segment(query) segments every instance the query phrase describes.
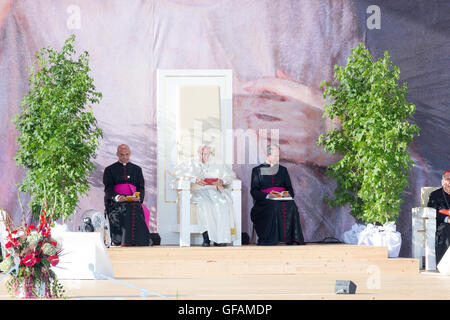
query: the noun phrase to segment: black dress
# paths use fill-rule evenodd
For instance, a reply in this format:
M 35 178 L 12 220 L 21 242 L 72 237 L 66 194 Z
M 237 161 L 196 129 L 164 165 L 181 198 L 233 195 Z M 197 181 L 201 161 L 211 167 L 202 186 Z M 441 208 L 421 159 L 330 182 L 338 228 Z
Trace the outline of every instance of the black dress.
M 273 187 L 282 187 L 289 192 L 293 199 L 294 193 L 288 172 L 286 167 L 280 165 L 271 167 L 267 164 L 262 164 L 252 169 L 251 188 L 251 194 L 254 201 L 254 205 L 251 211 L 251 219 L 254 225 L 258 238 L 258 245 L 275 245 L 281 243 L 291 244 L 295 242 L 298 244 L 304 244 L 304 240 L 302 232 L 298 210 L 294 200 L 272 200 L 266 199 L 267 194 L 261 190 Z
M 152 241 L 150 237 L 150 233 L 146 224 L 145 219 L 144 212 L 141 205 L 144 199 L 145 193 L 145 186 L 142 169 L 138 166 L 129 162 L 124 166 L 121 162 L 117 162 L 104 169 L 103 181 L 105 188 L 105 196 L 104 200 L 105 206 L 105 210 L 109 220 L 111 240 L 114 245 L 133 246 L 145 246 L 152 245 Z M 136 191 L 140 193 L 141 202 L 117 202 L 113 199 L 118 195 L 114 190 L 114 186 L 120 184 L 132 184 L 136 187 Z
M 450 245 L 450 223 L 446 223 L 444 219 L 449 216 L 437 212 L 442 209 L 449 209 L 450 199 L 450 195 L 445 192 L 442 187 L 431 193 L 429 199 L 427 206 L 431 207 L 436 209 L 436 225 L 435 248 L 436 263 L 437 265 L 444 255 L 446 251 Z

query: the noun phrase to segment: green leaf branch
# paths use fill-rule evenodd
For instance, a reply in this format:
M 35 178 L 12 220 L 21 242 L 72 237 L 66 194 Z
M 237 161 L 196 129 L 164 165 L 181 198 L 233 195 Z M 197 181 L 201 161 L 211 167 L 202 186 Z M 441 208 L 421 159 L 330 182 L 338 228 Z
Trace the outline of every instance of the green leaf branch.
M 413 165 L 408 148 L 413 139 L 420 131 L 419 127 L 408 120 L 414 115 L 415 105 L 406 101 L 408 89 L 407 83 L 399 84 L 400 76 L 400 69 L 391 62 L 389 52 L 385 52 L 384 57 L 374 61 L 370 53 L 360 42 L 348 58 L 345 66 L 334 66 L 334 81 L 323 81 L 320 86 L 324 88 L 324 99 L 329 103 L 325 106 L 323 116 L 339 120 L 340 126 L 319 136 L 317 144 L 322 145 L 325 152 L 342 154 L 342 159 L 327 168 L 327 173 L 337 181 L 337 187 L 334 192 L 334 198 L 324 198 L 330 206 L 341 206 L 349 204 L 352 214 L 358 221 L 382 224 L 396 220 L 399 214 L 403 194 L 408 184 L 409 171 Z
M 17 138 L 18 148 L 14 159 L 18 165 L 27 169 L 25 177 L 19 188 L 20 192 L 28 193 L 31 197 L 30 206 L 37 217 L 44 202 L 54 204 L 52 220 L 66 219 L 75 212 L 80 196 L 86 195 L 90 188 L 88 178 L 95 168 L 92 159 L 96 157 L 96 153 L 102 133 L 94 116 L 92 105 L 100 102 L 102 94 L 96 91 L 93 78 L 89 74 L 89 55 L 86 50 L 76 58 L 74 46 L 75 36 L 71 35 L 65 42 L 61 50 L 57 51 L 49 47 L 41 49 L 36 55 L 36 62 L 30 67 L 29 85 L 30 89 L 23 99 L 20 112 L 16 115 L 13 121 L 19 133 Z

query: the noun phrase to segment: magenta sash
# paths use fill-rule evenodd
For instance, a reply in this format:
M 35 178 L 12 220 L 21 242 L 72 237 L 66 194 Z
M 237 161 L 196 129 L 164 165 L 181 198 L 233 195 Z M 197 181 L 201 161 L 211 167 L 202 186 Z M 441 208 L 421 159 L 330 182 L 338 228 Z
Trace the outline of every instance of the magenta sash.
M 269 193 L 272 191 L 282 192 L 285 191 L 285 188 L 281 187 L 271 187 L 269 188 L 260 190 L 262 191 L 260 192 Z
M 124 195 L 128 195 L 128 196 L 132 195 L 136 192 L 136 188 L 137 187 L 132 184 L 119 184 L 114 186 L 114 190 L 117 194 Z M 147 207 L 143 204 L 142 203 L 142 207 L 144 212 L 145 222 L 149 228 L 149 224 L 150 212 Z

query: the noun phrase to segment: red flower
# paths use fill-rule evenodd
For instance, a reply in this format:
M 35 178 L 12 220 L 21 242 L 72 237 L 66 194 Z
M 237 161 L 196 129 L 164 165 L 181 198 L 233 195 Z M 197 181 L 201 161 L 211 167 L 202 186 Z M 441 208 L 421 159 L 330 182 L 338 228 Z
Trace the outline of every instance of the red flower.
M 56 266 L 59 262 L 59 257 L 56 255 L 51 255 L 53 256 L 49 256 L 48 259 L 50 262 L 52 266 Z
M 49 242 L 52 243 L 50 244 L 56 247 L 57 246 L 57 242 L 53 241 Z
M 35 265 L 37 261 L 35 255 L 32 253 L 30 253 L 24 256 L 23 262 L 26 266 L 31 267 Z
M 9 241 L 5 244 L 5 248 L 8 249 L 15 246 L 19 246 L 20 244 L 21 243 L 17 240 L 13 239 L 10 241 Z
M 27 229 L 28 230 L 34 230 L 35 228 L 35 226 L 33 225 L 29 225 Z

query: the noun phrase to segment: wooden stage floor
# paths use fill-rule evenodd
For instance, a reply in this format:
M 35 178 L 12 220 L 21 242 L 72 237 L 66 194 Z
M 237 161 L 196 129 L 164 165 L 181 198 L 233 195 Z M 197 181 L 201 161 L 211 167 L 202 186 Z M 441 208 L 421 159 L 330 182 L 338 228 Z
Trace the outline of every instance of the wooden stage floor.
M 111 280 L 60 280 L 66 291 L 66 300 L 140 300 L 142 291 L 135 287 L 148 290 L 145 299 L 156 300 L 361 300 L 450 300 L 450 276 L 445 276 L 435 272 L 421 272 L 416 259 L 396 258 L 387 258 L 387 247 L 368 247 L 337 244 L 309 244 L 305 246 L 285 246 L 261 247 L 252 245 L 239 247 L 213 247 L 205 248 L 198 246 L 183 248 L 174 246 L 134 247 L 115 247 L 107 249 L 118 283 Z M 357 286 L 356 294 L 334 294 L 335 280 L 352 280 Z M 12 299 L 5 290 L 4 279 L 0 285 L 0 299 Z M 155 296 L 151 293 L 156 293 L 166 297 Z

